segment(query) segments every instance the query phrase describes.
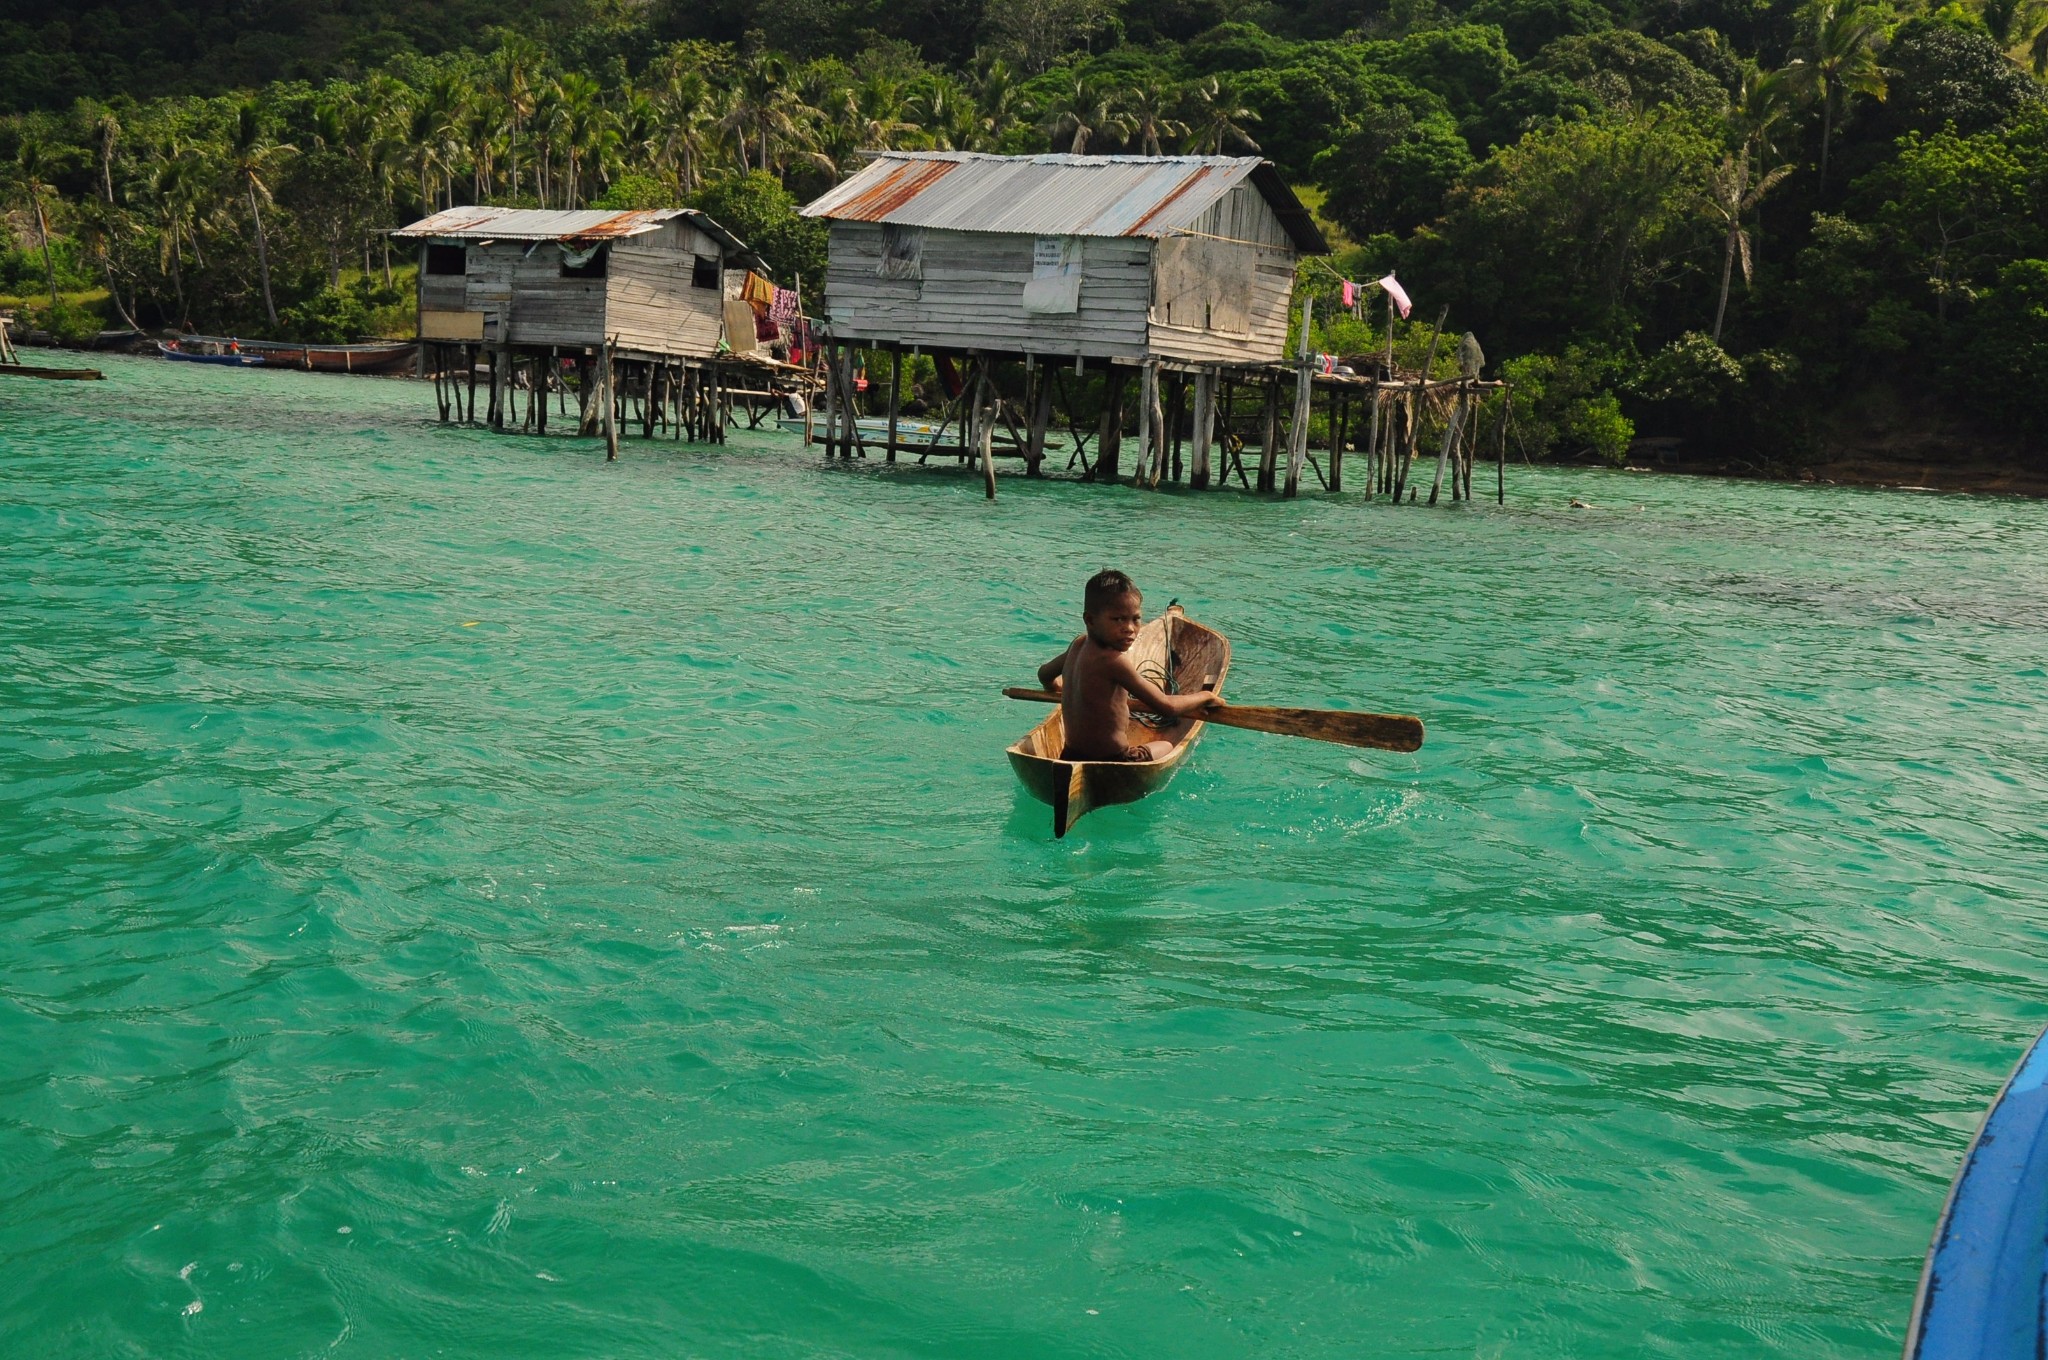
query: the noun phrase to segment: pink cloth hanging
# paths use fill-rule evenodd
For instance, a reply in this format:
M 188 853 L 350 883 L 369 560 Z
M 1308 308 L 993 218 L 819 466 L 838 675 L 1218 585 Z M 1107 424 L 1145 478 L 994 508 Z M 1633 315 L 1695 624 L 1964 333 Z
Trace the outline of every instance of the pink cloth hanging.
M 1397 280 L 1392 272 L 1378 280 L 1378 284 L 1384 289 L 1394 304 L 1401 318 L 1407 320 L 1412 309 L 1412 302 L 1408 295 Z
M 1342 304 L 1344 308 L 1349 309 L 1355 305 L 1357 294 L 1357 286 L 1354 282 L 1347 279 L 1342 282 Z

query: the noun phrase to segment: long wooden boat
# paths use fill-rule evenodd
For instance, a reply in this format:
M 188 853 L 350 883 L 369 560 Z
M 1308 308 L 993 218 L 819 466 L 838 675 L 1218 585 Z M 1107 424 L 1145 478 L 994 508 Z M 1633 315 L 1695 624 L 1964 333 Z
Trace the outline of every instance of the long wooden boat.
M 2048 1354 L 2048 1320 L 2042 1305 L 2048 1294 L 2048 1032 L 2037 1038 L 1993 1103 L 1961 1166 L 1934 1234 L 1909 1324 L 1904 1360 L 2002 1360 Z
M 1161 730 L 1136 729 L 1132 736 L 1174 743 L 1167 756 L 1148 762 L 1067 761 L 1060 758 L 1065 748 L 1063 713 L 1056 706 L 1048 717 L 1006 751 L 1013 768 L 1029 793 L 1053 808 L 1055 837 L 1060 837 L 1091 808 L 1137 801 L 1167 785 L 1207 724 L 1198 719 L 1181 719 Z M 1230 645 L 1226 637 L 1187 618 L 1177 603 L 1143 626 L 1129 654 L 1139 671 L 1171 694 L 1207 688 L 1220 692 L 1230 663 Z
M 20 364 L 0 363 L 0 375 L 17 376 L 50 380 L 73 380 L 92 381 L 103 380 L 103 373 L 94 369 L 64 369 Z
M 191 335 L 158 344 L 159 351 L 167 358 L 192 362 L 301 369 L 306 371 L 378 374 L 403 371 L 415 364 L 417 349 L 416 341 L 377 342 L 360 344 L 306 345 L 223 337 Z

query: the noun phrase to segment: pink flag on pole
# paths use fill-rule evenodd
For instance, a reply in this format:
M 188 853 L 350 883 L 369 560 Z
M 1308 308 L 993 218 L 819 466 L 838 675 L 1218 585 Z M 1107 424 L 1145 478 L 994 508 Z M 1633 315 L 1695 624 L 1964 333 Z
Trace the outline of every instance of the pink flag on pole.
M 1408 318 L 1412 309 L 1411 300 L 1392 272 L 1378 281 L 1379 285 L 1385 290 L 1403 319 Z

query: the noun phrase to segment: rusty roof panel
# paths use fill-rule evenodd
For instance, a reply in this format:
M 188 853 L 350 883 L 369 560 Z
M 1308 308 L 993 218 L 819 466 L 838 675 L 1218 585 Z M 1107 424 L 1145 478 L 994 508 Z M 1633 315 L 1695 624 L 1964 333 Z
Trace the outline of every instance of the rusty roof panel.
M 914 161 L 887 165 L 861 192 L 847 200 L 834 215 L 848 219 L 880 222 L 915 198 L 929 186 L 958 168 L 958 163 L 949 161 Z
M 1160 236 L 1185 229 L 1237 185 L 1250 179 L 1279 215 L 1300 249 L 1320 253 L 1327 249 L 1295 196 L 1258 157 L 1004 156 L 958 152 L 887 152 L 802 210 L 805 216 L 957 230 L 1049 235 Z
M 613 210 L 545 210 L 466 206 L 443 210 L 391 234 L 398 239 L 444 238 L 561 241 L 619 239 L 650 232 L 672 218 L 687 214 L 683 209 L 617 211 Z

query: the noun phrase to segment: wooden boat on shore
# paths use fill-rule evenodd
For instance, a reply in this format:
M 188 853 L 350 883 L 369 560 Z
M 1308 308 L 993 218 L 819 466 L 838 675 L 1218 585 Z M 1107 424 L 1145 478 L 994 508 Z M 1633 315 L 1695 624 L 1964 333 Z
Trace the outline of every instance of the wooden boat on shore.
M 1062 760 L 1065 738 L 1062 711 L 1058 708 L 1006 752 L 1024 788 L 1054 809 L 1054 836 L 1060 837 L 1091 808 L 1136 801 L 1165 787 L 1207 724 L 1199 719 L 1179 719 L 1164 728 L 1132 734 L 1173 743 L 1172 750 L 1160 760 L 1138 762 Z M 1129 654 L 1140 672 L 1171 694 L 1206 688 L 1220 691 L 1230 663 L 1230 645 L 1226 637 L 1187 618 L 1176 603 L 1159 617 L 1144 625 Z
M 404 341 L 333 345 L 306 345 L 195 335 L 158 343 L 158 350 L 168 359 L 203 363 L 300 369 L 304 371 L 379 374 L 405 371 L 416 363 L 417 341 Z

